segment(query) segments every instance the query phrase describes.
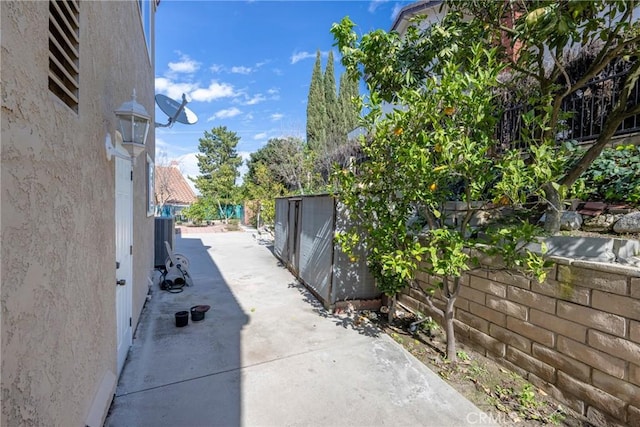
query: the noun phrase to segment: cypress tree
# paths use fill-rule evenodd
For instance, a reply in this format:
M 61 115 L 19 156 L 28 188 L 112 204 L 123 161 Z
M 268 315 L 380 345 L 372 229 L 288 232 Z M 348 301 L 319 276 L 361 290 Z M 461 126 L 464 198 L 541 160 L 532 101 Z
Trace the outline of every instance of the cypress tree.
M 322 70 L 321 67 L 321 55 L 319 49 L 316 55 L 316 59 L 312 74 L 309 90 L 307 106 L 307 121 L 306 123 L 307 143 L 310 149 L 315 150 L 323 146 L 325 141 L 326 119 L 326 112 L 325 95 Z
M 324 89 L 326 113 L 325 132 L 326 139 L 325 144 L 326 150 L 330 151 L 334 148 L 342 143 L 340 139 L 341 129 L 341 114 L 336 93 L 336 87 L 334 67 L 334 60 L 333 51 L 329 52 L 324 74 Z
M 346 140 L 346 135 L 357 127 L 359 115 L 360 112 L 357 106 L 353 101 L 353 99 L 359 96 L 358 80 L 346 73 L 343 73 L 340 78 L 338 103 L 340 108 L 341 122 L 341 126 L 345 142 Z

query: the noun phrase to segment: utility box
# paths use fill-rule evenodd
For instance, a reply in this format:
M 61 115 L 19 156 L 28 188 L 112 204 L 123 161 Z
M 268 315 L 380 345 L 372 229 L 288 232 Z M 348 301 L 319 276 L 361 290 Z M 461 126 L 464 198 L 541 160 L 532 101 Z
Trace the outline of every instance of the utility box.
M 175 219 L 172 217 L 156 217 L 155 220 L 154 247 L 154 266 L 164 266 L 169 255 L 167 252 L 164 241 L 167 241 L 173 250 L 174 246 L 175 240 L 175 227 L 174 223 Z
M 343 207 L 332 195 L 316 195 L 282 198 L 276 198 L 276 207 L 274 253 L 323 304 L 327 308 L 335 307 L 337 303 L 344 301 L 367 300 L 379 298 L 381 293 L 375 285 L 375 281 L 366 264 L 366 252 L 362 247 L 351 257 L 343 252 L 334 239 L 335 234 L 351 226 Z

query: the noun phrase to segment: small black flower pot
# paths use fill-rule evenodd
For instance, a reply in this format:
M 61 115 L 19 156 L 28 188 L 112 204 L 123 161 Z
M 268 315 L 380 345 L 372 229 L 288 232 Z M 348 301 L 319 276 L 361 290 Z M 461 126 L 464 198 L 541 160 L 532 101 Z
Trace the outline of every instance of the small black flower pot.
M 185 311 L 180 311 L 175 313 L 175 317 L 176 327 L 182 327 L 187 326 L 188 322 L 189 314 L 189 312 Z
M 205 316 L 205 314 L 210 308 L 210 306 L 206 305 L 197 305 L 190 308 L 192 322 L 193 321 L 199 321 L 204 320 Z

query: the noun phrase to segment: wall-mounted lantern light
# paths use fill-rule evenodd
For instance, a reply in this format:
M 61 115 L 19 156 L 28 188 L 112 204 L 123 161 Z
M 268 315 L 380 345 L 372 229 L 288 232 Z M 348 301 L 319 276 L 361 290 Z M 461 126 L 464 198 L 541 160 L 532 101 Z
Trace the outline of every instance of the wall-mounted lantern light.
M 146 139 L 150 124 L 151 118 L 144 107 L 136 101 L 136 94 L 134 88 L 132 101 L 124 102 L 115 112 L 117 119 L 117 132 L 116 137 L 120 137 L 122 146 L 127 149 L 129 155 L 119 152 L 114 146 L 111 141 L 111 135 L 107 134 L 105 141 L 105 145 L 108 161 L 113 156 L 124 159 L 131 160 L 135 165 L 135 160 L 145 149 Z
M 136 94 L 134 88 L 132 101 L 125 102 L 115 111 L 118 121 L 117 125 L 122 137 L 122 143 L 132 157 L 135 158 L 144 151 L 146 139 L 148 132 L 151 118 L 144 107 L 136 101 Z

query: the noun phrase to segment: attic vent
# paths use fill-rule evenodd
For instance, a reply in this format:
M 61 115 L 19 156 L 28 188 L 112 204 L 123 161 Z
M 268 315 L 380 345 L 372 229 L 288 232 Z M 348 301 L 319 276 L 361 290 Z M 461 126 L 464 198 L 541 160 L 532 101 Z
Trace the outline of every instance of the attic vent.
M 79 0 L 49 0 L 49 70 L 48 85 L 49 89 L 74 111 L 78 112 L 79 68 Z

